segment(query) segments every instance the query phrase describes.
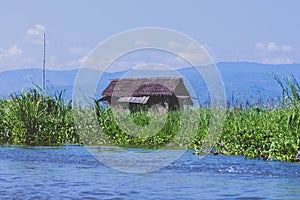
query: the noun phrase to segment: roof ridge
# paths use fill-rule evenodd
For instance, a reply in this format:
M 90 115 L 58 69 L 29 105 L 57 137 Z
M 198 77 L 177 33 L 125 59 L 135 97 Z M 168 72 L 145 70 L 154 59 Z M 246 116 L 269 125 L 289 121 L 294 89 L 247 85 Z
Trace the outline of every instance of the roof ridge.
M 132 80 L 136 79 L 134 80 L 149 79 L 181 79 L 184 77 L 180 76 L 171 76 L 167 77 L 145 77 L 129 78 L 130 77 L 126 78 L 114 78 L 110 79 L 111 81 L 120 80 Z

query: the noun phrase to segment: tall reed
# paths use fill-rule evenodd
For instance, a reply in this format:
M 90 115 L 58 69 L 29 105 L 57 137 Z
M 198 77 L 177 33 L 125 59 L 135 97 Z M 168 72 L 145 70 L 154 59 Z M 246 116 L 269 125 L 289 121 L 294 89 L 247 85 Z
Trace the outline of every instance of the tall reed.
M 64 92 L 57 92 L 53 95 L 49 95 L 38 88 L 22 92 L 7 99 L 0 99 L 0 144 L 52 145 L 60 145 L 68 143 L 83 143 L 87 145 L 115 145 L 128 147 L 157 148 L 188 148 L 201 149 L 206 146 L 208 137 L 206 137 L 211 127 L 212 111 L 210 107 L 191 108 L 178 111 L 171 111 L 163 115 L 152 112 L 141 111 L 125 115 L 116 112 L 109 108 L 103 108 L 95 101 L 92 108 L 84 109 L 73 109 L 70 101 L 64 100 Z M 229 107 L 226 111 L 226 117 L 221 131 L 222 133 L 214 145 L 220 153 L 230 155 L 241 155 L 251 158 L 273 159 L 284 161 L 298 161 L 296 155 L 300 148 L 300 85 L 297 77 L 282 77 L 273 74 L 274 78 L 282 88 L 282 104 L 271 107 L 257 104 L 253 105 Z M 131 121 L 133 126 L 121 126 L 120 121 Z M 80 119 L 75 122 L 74 115 L 79 114 Z M 154 128 L 147 128 L 150 124 Z
M 4 134 L 10 136 L 1 140 L 1 143 L 7 143 L 33 145 L 56 145 L 66 143 L 75 143 L 79 141 L 79 139 L 76 133 L 72 112 L 71 102 L 65 102 L 63 98 L 64 92 L 59 92 L 52 96 L 46 95 L 42 90 L 38 89 L 30 89 L 29 91 L 18 94 L 11 95 L 10 99 L 2 101 L 1 105 L 2 139 Z

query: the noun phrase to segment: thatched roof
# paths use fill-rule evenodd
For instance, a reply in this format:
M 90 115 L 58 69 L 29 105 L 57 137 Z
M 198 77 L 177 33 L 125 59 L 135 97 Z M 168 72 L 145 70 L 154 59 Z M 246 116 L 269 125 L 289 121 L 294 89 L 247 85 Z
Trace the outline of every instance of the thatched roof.
M 173 95 L 190 97 L 189 93 L 184 85 L 181 77 L 152 77 L 148 78 L 132 78 L 112 79 L 110 83 L 104 90 L 101 94 L 105 97 L 112 97 L 110 96 L 119 97 L 128 97 L 151 96 L 171 96 Z

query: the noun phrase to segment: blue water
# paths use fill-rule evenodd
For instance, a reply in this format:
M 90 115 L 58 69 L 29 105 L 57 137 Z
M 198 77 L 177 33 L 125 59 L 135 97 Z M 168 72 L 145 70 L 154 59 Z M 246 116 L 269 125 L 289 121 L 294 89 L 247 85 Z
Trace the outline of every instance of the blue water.
M 144 199 L 262 199 L 300 199 L 300 164 L 283 162 L 244 159 L 243 157 L 218 155 L 207 155 L 203 160 L 188 151 L 179 159 L 170 165 L 156 172 L 141 174 L 124 173 L 107 167 L 98 161 L 83 147 L 77 146 L 55 147 L 34 147 L 0 146 L 0 199 Z

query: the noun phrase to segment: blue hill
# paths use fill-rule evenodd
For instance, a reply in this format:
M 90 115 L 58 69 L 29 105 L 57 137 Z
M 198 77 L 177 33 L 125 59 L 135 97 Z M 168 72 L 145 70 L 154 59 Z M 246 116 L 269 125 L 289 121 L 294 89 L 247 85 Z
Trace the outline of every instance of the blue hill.
M 296 77 L 300 77 L 300 64 L 284 64 L 276 65 L 262 64 L 250 62 L 221 62 L 216 64 L 223 79 L 228 102 L 235 103 L 243 102 L 247 99 L 253 103 L 266 100 L 272 97 L 276 98 L 280 97 L 281 89 L 271 75 L 271 73 L 288 76 L 292 74 Z M 23 90 L 34 87 L 34 85 L 41 85 L 41 69 L 23 69 L 21 70 L 17 70 L 7 71 L 0 73 L 0 97 L 7 98 L 12 93 L 17 93 Z M 47 88 L 50 92 L 56 90 L 66 90 L 66 98 L 71 99 L 72 95 L 73 85 L 77 75 L 78 69 L 73 70 L 57 71 L 46 70 Z M 201 103 L 207 102 L 209 98 L 208 92 L 204 81 L 197 73 L 194 68 L 182 68 L 177 71 L 180 75 L 184 76 L 187 82 L 191 85 L 195 92 Z M 108 85 L 110 79 L 122 77 L 127 71 L 111 73 L 104 73 L 99 83 L 95 97 L 99 98 L 102 90 Z M 164 71 L 151 71 L 147 72 L 147 76 L 164 76 Z M 99 73 L 99 71 L 95 71 L 95 73 Z M 169 73 L 165 72 L 167 76 Z

